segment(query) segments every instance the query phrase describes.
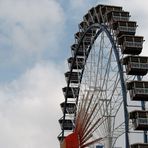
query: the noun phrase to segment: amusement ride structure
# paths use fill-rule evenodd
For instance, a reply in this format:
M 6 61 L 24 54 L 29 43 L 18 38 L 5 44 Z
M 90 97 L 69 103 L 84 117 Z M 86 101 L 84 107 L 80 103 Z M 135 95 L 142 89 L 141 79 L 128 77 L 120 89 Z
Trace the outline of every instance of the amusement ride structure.
M 67 86 L 62 89 L 64 94 L 65 100 L 60 105 L 63 112 L 63 117 L 59 119 L 59 122 L 62 130 L 58 137 L 61 148 L 98 148 L 102 147 L 107 148 L 148 148 L 148 137 L 147 133 L 148 127 L 148 112 L 147 108 L 148 94 L 148 82 L 146 76 L 148 69 L 148 57 L 139 55 L 142 51 L 144 39 L 143 36 L 136 35 L 137 22 L 130 19 L 130 13 L 119 6 L 102 5 L 98 5 L 95 7 L 91 8 L 80 23 L 78 32 L 74 35 L 75 41 L 71 48 L 72 56 L 68 60 L 69 69 L 65 74 Z

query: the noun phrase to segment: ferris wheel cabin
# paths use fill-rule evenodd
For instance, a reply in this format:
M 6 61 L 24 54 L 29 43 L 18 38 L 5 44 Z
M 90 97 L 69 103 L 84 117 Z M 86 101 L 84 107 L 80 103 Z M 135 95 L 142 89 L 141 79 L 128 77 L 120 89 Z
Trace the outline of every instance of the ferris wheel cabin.
M 135 35 L 136 31 L 136 26 L 137 28 L 136 22 L 132 21 L 117 21 L 112 24 L 112 28 L 115 32 L 118 38 L 119 37 L 123 35 Z
M 69 81 L 71 82 L 69 83 L 78 83 L 80 80 L 80 72 L 71 72 L 69 71 L 65 73 L 65 77 L 67 84 L 68 82 Z M 69 79 L 69 78 L 70 78 L 71 79 Z
M 102 7 L 101 8 L 102 15 L 104 15 L 111 11 L 122 11 L 122 7 L 118 6 L 104 5 L 97 5 Z
M 68 98 L 77 98 L 78 96 L 79 88 L 77 87 L 65 87 L 62 89 L 65 97 Z
M 123 59 L 123 65 L 125 65 L 126 70 L 126 74 L 129 75 L 139 75 L 143 76 L 147 74 L 148 70 L 148 57 L 136 56 L 128 56 L 124 58 Z
M 122 35 L 122 36 L 118 38 L 118 44 L 119 44 L 121 48 L 121 52 L 124 54 L 128 54 L 137 55 L 141 53 L 143 46 L 143 41 L 144 43 L 143 36 L 139 36 L 127 35 Z
M 73 128 L 73 124 L 71 119 L 67 119 L 63 120 L 64 119 L 59 119 L 59 123 L 61 127 L 61 130 L 64 130 L 62 129 L 67 130 L 72 130 Z
M 73 57 L 70 57 L 68 60 L 70 70 L 71 69 L 73 65 L 73 69 L 83 69 L 85 63 L 83 62 L 85 62 L 83 57 L 77 57 L 75 61 Z
M 129 117 L 132 121 L 132 123 L 134 126 L 134 130 L 142 130 L 147 131 L 148 129 L 148 111 L 140 110 L 135 110 L 129 113 Z
M 87 22 L 86 21 L 82 21 L 79 25 L 78 27 L 83 31 L 85 31 L 88 27 Z
M 75 55 L 80 56 L 84 56 L 86 54 L 86 50 L 88 46 L 89 45 L 84 45 L 86 44 L 82 45 L 84 44 L 80 45 L 79 49 L 78 46 L 78 44 L 73 44 L 71 47 L 72 55 L 75 56 Z M 78 47 L 78 51 L 77 49 Z
M 68 114 L 74 114 L 76 110 L 76 104 L 71 102 L 67 102 L 65 105 L 65 102 L 62 102 L 60 105 L 63 112 L 64 113 L 64 108 L 66 105 L 66 112 L 65 113 Z
M 109 11 L 107 14 L 107 21 L 111 23 L 111 24 L 116 21 L 129 21 L 130 16 L 129 13 L 130 12 L 122 11 L 116 11 L 112 10 L 114 11 Z
M 146 143 L 135 143 L 137 144 L 133 144 L 132 143 L 131 148 L 148 148 L 148 144 Z
M 127 85 L 127 90 L 129 90 L 129 92 L 131 100 L 136 101 L 148 101 L 148 81 L 130 81 L 132 82 L 128 82 Z

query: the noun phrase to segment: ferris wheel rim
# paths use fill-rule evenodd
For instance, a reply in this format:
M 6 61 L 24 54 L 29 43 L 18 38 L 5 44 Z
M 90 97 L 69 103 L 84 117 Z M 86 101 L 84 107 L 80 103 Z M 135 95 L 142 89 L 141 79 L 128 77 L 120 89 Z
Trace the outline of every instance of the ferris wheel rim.
M 116 38 L 118 41 L 118 36 L 120 40 L 121 35 L 120 37 L 117 35 L 115 35 L 115 39 L 112 35 L 116 34 L 116 30 L 114 27 L 114 29 L 108 25 L 108 20 L 104 20 L 109 18 L 104 18 L 103 14 L 101 13 L 104 13 L 102 7 L 113 7 L 111 6 L 105 5 L 98 5 L 98 6 L 89 10 L 89 12 L 83 17 L 88 17 L 89 13 L 91 18 L 92 16 L 91 12 L 96 11 L 96 8 L 99 13 L 100 17 L 98 23 L 92 23 L 92 21 L 90 25 L 88 20 L 87 24 L 88 22 L 87 30 L 85 27 L 84 31 L 81 27 L 82 31 L 77 33 L 83 33 L 83 35 L 81 37 L 76 38 L 76 44 L 78 45 L 75 50 L 75 52 L 71 60 L 72 60 L 72 62 L 70 66 L 69 78 L 67 82 L 67 87 L 65 87 L 64 92 L 63 90 L 65 96 L 64 109 L 64 116 L 60 119 L 62 119 L 60 122 L 62 130 L 62 132 L 60 135 L 62 134 L 62 141 L 64 138 L 64 133 L 65 129 L 64 129 L 66 113 L 66 105 L 68 98 L 68 93 L 70 90 L 73 91 L 70 84 L 72 79 L 71 79 L 73 72 L 74 68 L 74 64 L 76 61 L 78 51 L 80 48 L 82 42 L 83 44 L 83 40 L 88 32 L 92 29 L 96 27 L 98 31 L 97 32 L 88 46 L 87 52 L 84 59 L 85 59 L 85 63 L 83 68 L 82 69 L 82 73 L 79 82 L 77 82 L 81 84 L 83 77 L 83 73 L 85 69 L 86 65 L 86 62 L 92 49 L 93 45 L 95 41 L 99 36 L 104 31 L 112 46 L 116 60 L 117 65 L 119 72 L 120 81 L 122 93 L 121 92 L 123 103 L 122 107 L 123 106 L 122 110 L 124 110 L 124 120 L 125 124 L 124 126 L 125 144 L 126 148 L 129 148 L 130 144 L 129 143 L 129 123 L 130 125 L 129 121 L 131 121 L 128 117 L 129 113 L 127 112 L 129 111 L 127 103 L 130 103 L 128 102 L 127 101 L 127 90 L 129 90 L 130 89 L 126 88 L 125 82 L 128 86 L 128 81 L 127 83 L 128 77 L 125 80 L 123 72 L 124 73 L 126 72 L 127 76 L 128 75 L 127 72 L 128 71 L 123 71 L 123 67 L 121 66 L 125 65 L 125 63 L 123 64 L 120 58 L 124 58 L 122 57 L 120 57 L 118 49 L 119 49 L 118 44 L 119 46 L 122 45 L 118 42 L 117 44 Z M 78 90 L 78 96 L 75 96 L 75 92 L 72 92 L 74 97 L 72 98 L 76 98 L 76 104 L 78 103 L 79 97 L 79 90 L 81 86 L 82 85 L 79 85 Z M 134 54 L 133 52 L 129 53 L 125 53 L 128 51 L 122 51 L 122 54 L 128 54 L 138 55 L 142 52 L 139 50 Z M 133 24 L 134 26 L 136 23 L 137 22 L 133 22 L 124 18 L 125 19 L 123 22 L 126 21 Z M 148 133 L 144 132 L 143 131 L 145 138 L 144 136 L 144 141 L 148 141 L 145 139 L 147 138 L 146 134 Z M 75 109 L 75 117 L 74 117 L 72 122 L 75 121 L 76 114 L 78 114 Z M 144 101 L 141 106 L 141 107 L 145 109 L 145 106 Z M 121 12 L 124 12 L 129 14 L 129 12 L 125 12 L 120 6 L 121 10 Z M 136 38 L 135 34 L 129 34 L 129 35 L 133 36 L 132 35 Z M 122 20 L 120 17 L 119 23 L 120 22 L 122 22 Z M 114 22 L 118 24 L 118 20 Z M 123 33 L 124 36 L 128 35 Z M 115 7 L 117 8 L 118 6 L 112 6 Z M 126 67 L 124 69 L 125 70 L 127 70 Z M 136 79 L 139 79 L 140 81 L 140 77 Z M 79 38 L 79 42 L 77 39 Z M 96 21 L 94 20 L 93 20 L 94 22 Z M 99 7 L 99 12 L 98 10 Z M 85 20 L 84 18 L 84 20 L 83 23 Z M 131 74 L 134 75 L 136 74 Z M 102 139 L 97 139 L 100 140 Z M 115 29 L 115 33 L 114 31 Z
M 75 60 L 77 56 L 77 51 L 79 50 L 81 43 L 87 32 L 93 28 L 97 28 L 99 29 L 94 38 L 92 42 L 89 47 L 86 57 L 86 61 L 89 55 L 89 53 L 92 48 L 92 46 L 94 42 L 102 32 L 105 32 L 113 48 L 114 53 L 116 57 L 118 67 L 120 75 L 120 80 L 122 91 L 123 101 L 124 107 L 125 127 L 125 133 L 127 133 L 125 137 L 126 137 L 126 145 L 129 145 L 128 138 L 128 113 L 126 107 L 126 89 L 125 82 L 123 76 L 123 71 L 119 57 L 118 52 L 116 46 L 115 42 L 114 44 L 114 39 L 113 39 L 111 34 L 108 30 L 108 26 L 103 24 L 95 23 L 97 24 L 93 24 L 90 26 L 88 28 L 84 33 L 84 34 L 81 39 L 78 45 L 75 56 L 74 57 L 74 62 Z M 70 80 L 73 69 L 73 64 L 75 63 L 73 62 L 70 73 L 69 80 L 67 86 L 68 88 L 70 84 Z M 67 100 L 67 98 L 65 98 L 65 103 Z M 83 72 L 82 73 L 82 77 L 81 78 L 82 80 L 83 74 Z M 65 116 L 66 113 L 64 113 L 64 116 Z M 65 108 L 64 111 L 66 111 Z M 84 67 L 83 71 L 84 69 L 85 69 Z M 81 84 L 81 80 L 80 81 Z M 66 117 L 62 117 L 64 118 Z

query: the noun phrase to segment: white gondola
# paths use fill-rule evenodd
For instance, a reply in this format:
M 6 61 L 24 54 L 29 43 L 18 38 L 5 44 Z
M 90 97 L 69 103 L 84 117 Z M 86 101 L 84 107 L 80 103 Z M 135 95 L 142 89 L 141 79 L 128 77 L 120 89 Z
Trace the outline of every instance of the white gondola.
M 71 102 L 67 102 L 65 105 L 65 102 L 62 102 L 60 105 L 63 112 L 64 114 L 64 106 L 66 108 L 65 112 L 66 111 L 65 113 L 68 114 L 74 114 L 76 110 L 76 104 Z
M 140 110 L 135 110 L 129 113 L 129 117 L 132 121 L 134 128 L 134 130 L 145 130 L 143 131 L 148 130 L 148 111 Z
M 94 21 L 90 13 L 88 13 L 84 15 L 83 19 L 87 24 L 88 26 L 93 24 L 94 22 Z
M 148 148 L 148 143 L 134 143 L 136 144 L 132 144 L 131 147 L 132 148 Z
M 78 87 L 66 87 L 62 88 L 64 95 L 66 98 L 77 98 L 78 97 L 79 89 Z
M 148 101 L 148 81 L 130 81 L 132 82 L 128 82 L 127 85 L 127 90 L 129 90 L 129 92 L 131 100 L 136 101 Z
M 112 24 L 112 28 L 115 32 L 117 36 L 118 37 L 119 37 L 124 34 L 125 35 L 135 35 L 136 31 L 136 26 L 137 28 L 136 22 L 132 21 L 117 21 Z
M 69 71 L 65 73 L 66 82 L 68 82 L 69 81 L 69 77 L 70 77 L 70 83 L 79 83 L 80 81 L 80 72 L 73 72 L 69 73 L 71 72 Z
M 68 119 L 67 118 L 64 122 L 63 119 L 59 119 L 59 123 L 61 127 L 61 129 L 68 130 L 72 130 L 73 129 L 73 125 L 72 120 Z
M 122 11 L 111 11 L 107 13 L 107 21 L 111 23 L 115 22 L 116 21 L 129 21 L 130 16 L 129 13 L 130 12 Z
M 73 44 L 71 47 L 71 49 L 73 57 L 76 55 L 79 56 L 84 56 L 86 54 L 86 50 L 88 46 L 88 45 L 83 44 L 79 46 L 79 49 L 76 48 L 78 48 L 78 44 Z
M 74 57 L 70 57 L 68 60 L 69 67 L 71 70 L 73 64 L 73 69 L 83 69 L 85 62 L 83 57 L 76 58 L 76 60 L 74 60 Z
M 122 62 L 126 69 L 126 74 L 131 75 L 139 75 L 143 76 L 147 74 L 148 70 L 148 57 L 138 56 L 126 56 L 128 57 L 124 57 Z
M 86 45 L 91 43 L 92 38 L 95 34 L 96 33 L 91 31 L 91 30 L 89 31 L 84 35 L 86 36 L 84 38 L 83 36 L 84 34 L 83 32 L 78 32 L 75 34 L 75 38 L 77 41 L 78 44 L 80 42 L 82 37 L 83 37 L 83 42 L 84 43 L 85 41 Z
M 101 12 L 102 10 L 102 15 L 104 15 L 111 11 L 122 11 L 122 7 L 118 6 L 104 5 L 103 7 L 102 5 Z
M 139 36 L 127 35 L 123 35 L 119 38 L 118 39 L 118 44 L 120 45 L 122 53 L 125 54 L 130 54 L 137 55 L 141 53 L 143 46 L 143 41 L 144 43 L 143 36 Z

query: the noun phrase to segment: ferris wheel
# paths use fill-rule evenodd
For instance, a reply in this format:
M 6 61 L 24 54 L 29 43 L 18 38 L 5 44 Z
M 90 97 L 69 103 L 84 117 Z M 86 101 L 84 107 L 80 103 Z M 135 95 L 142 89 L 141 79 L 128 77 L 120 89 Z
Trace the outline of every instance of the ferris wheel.
M 136 35 L 137 22 L 130 19 L 130 13 L 119 6 L 99 5 L 90 9 L 86 15 L 84 15 L 83 20 L 79 25 L 79 31 L 74 35 L 75 41 L 71 48 L 72 56 L 68 60 L 69 69 L 65 74 L 67 86 L 62 89 L 66 100 L 60 104 L 63 112 L 63 117 L 59 119 L 62 132 L 59 134 L 58 138 L 60 142 L 61 148 L 98 148 L 102 147 L 107 148 L 113 148 L 117 147 L 128 148 L 148 148 L 148 139 L 147 135 L 148 125 L 148 112 L 147 108 L 148 94 L 148 82 L 146 76 L 148 69 L 148 57 L 139 55 L 142 50 L 144 41 L 143 36 Z

